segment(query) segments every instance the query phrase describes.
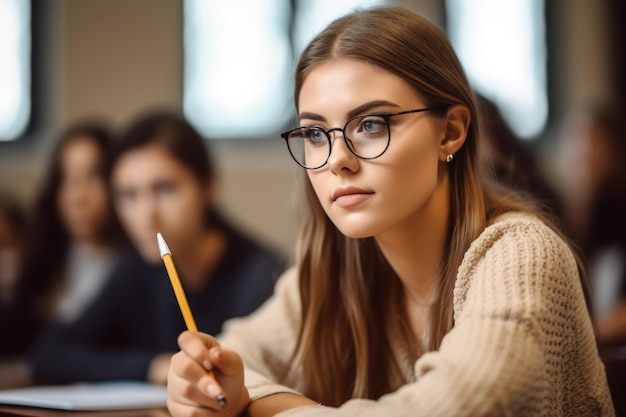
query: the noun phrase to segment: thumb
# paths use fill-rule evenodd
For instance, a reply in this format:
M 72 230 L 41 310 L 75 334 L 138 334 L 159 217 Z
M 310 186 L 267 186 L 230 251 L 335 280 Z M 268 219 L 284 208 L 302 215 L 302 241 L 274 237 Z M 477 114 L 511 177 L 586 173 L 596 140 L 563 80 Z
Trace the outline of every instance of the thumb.
M 216 345 L 209 350 L 209 357 L 214 367 L 222 374 L 226 376 L 236 376 L 243 373 L 243 363 L 239 355 L 233 351 Z

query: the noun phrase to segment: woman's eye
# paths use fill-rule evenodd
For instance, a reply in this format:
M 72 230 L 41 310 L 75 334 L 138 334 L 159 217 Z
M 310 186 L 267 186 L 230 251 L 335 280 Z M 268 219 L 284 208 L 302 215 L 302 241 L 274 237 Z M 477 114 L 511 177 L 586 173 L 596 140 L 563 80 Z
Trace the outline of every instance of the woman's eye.
M 360 124 L 360 130 L 364 133 L 376 133 L 382 130 L 386 129 L 386 123 L 384 119 L 379 117 L 370 117 L 362 120 Z
M 325 135 L 321 130 L 317 129 L 311 129 L 309 133 L 309 135 L 310 139 L 314 142 L 321 142 L 326 140 L 326 136 Z

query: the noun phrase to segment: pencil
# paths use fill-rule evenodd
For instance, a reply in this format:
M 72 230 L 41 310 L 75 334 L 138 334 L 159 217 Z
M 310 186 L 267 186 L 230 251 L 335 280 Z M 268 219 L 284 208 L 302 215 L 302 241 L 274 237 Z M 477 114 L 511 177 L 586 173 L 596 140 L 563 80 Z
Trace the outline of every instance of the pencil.
M 160 255 L 163 260 L 180 309 L 182 313 L 188 331 L 197 332 L 198 330 L 179 277 L 174 265 L 170 250 L 167 244 L 161 234 L 157 232 L 157 239 Z M 218 394 L 217 399 L 222 407 L 226 407 L 226 399 L 223 394 Z M 208 371 L 209 376 L 216 380 L 212 370 Z

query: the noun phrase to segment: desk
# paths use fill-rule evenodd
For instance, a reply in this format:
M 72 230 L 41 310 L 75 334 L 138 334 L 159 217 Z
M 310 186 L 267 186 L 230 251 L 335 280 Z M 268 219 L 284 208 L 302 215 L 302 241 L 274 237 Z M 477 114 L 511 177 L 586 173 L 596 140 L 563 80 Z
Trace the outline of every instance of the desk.
M 8 406 L 0 406 L 0 417 L 15 417 L 19 416 L 42 417 L 171 417 L 167 409 L 161 408 L 156 409 L 134 410 L 97 411 L 65 411 L 30 407 Z

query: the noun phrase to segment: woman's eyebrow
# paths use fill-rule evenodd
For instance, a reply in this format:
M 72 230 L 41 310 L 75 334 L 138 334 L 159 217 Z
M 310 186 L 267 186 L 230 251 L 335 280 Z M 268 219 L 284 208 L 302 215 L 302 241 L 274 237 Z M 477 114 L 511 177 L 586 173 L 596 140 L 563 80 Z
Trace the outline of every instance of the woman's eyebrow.
M 390 106 L 400 108 L 397 104 L 384 100 L 375 100 L 363 104 L 351 110 L 348 114 L 348 118 L 350 118 L 364 114 L 370 112 L 372 109 L 385 106 L 388 107 Z
M 326 121 L 326 119 L 322 116 L 318 114 L 310 112 L 301 112 L 298 116 L 300 120 L 305 119 L 309 120 L 322 121 Z
M 347 118 L 351 118 L 366 113 L 372 109 L 379 107 L 385 106 L 400 107 L 396 104 L 385 100 L 374 100 L 360 105 L 353 109 L 347 114 Z M 304 119 L 320 121 L 326 121 L 326 118 L 316 113 L 303 111 L 299 115 L 299 119 Z

